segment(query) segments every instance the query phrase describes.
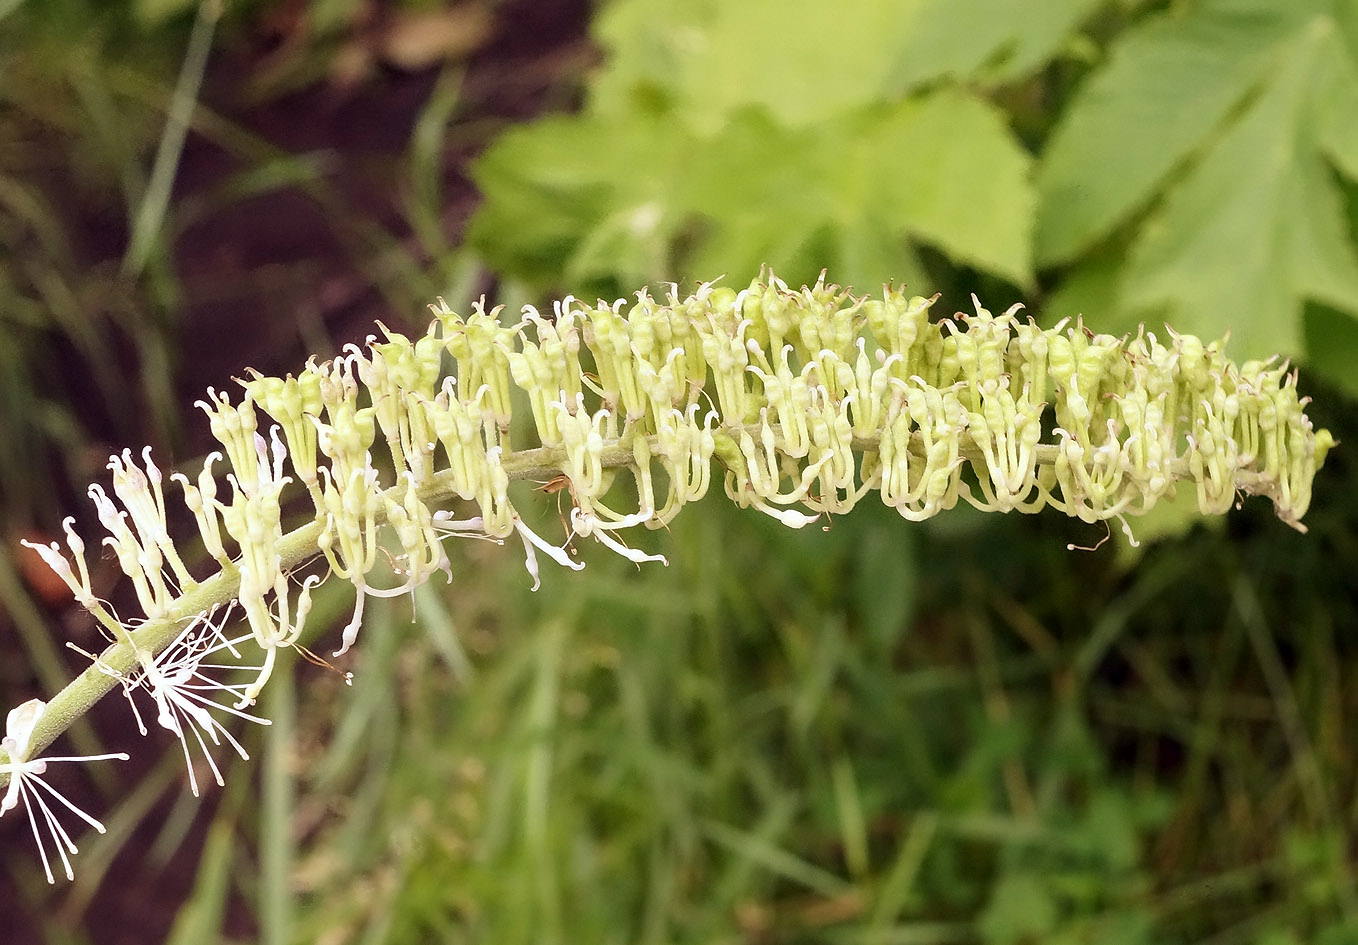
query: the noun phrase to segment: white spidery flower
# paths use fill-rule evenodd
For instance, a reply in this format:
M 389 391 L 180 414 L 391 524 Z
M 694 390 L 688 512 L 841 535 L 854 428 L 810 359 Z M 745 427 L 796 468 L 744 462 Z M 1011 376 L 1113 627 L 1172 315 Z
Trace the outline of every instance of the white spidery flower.
M 224 739 L 244 761 L 250 757 L 243 745 L 209 710 L 214 710 L 266 726 L 270 721 L 211 698 L 210 693 L 223 692 L 236 701 L 240 701 L 249 687 L 249 682 L 225 683 L 211 677 L 207 671 L 260 670 L 259 666 L 242 665 L 237 646 L 255 638 L 249 633 L 227 640 L 221 629 L 232 608 L 228 606 L 221 619 L 213 622 L 214 611 L 194 617 L 174 641 L 157 656 L 143 655 L 140 669 L 126 676 L 110 669 L 95 656 L 86 653 L 102 671 L 117 677 L 132 708 L 142 735 L 149 733 L 131 693 L 140 688 L 150 695 L 156 706 L 158 724 L 173 733 L 181 744 L 192 793 L 199 797 L 199 786 L 189 742 L 191 734 L 219 786 L 224 785 L 224 778 L 207 745 L 220 746 Z M 223 651 L 229 652 L 235 661 L 217 662 L 211 659 Z
M 9 761 L 0 766 L 0 772 L 7 773 L 10 779 L 4 798 L 0 802 L 0 817 L 23 802 L 49 885 L 56 882 L 45 846 L 43 832 L 39 827 L 39 812 L 47 831 L 55 842 L 67 879 L 71 881 L 74 877 L 69 855 L 78 853 L 75 843 L 57 818 L 44 793 L 55 799 L 101 833 L 105 832 L 104 826 L 64 797 L 43 779 L 49 763 L 115 759 L 128 761 L 129 755 L 120 752 L 87 756 L 52 757 L 33 759 L 27 758 L 31 734 L 46 705 L 41 699 L 33 699 L 13 709 L 8 713 L 3 746 L 9 756 Z

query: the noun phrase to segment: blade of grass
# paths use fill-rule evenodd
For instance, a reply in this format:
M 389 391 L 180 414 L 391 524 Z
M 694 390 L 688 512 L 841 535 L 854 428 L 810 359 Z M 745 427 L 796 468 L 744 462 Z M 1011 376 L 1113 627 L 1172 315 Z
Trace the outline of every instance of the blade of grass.
M 203 79 L 216 25 L 221 12 L 221 0 L 200 0 L 197 13 L 145 193 L 132 222 L 129 244 L 121 267 L 125 275 L 135 279 L 144 271 L 162 229 L 177 169 Z
M 770 872 L 831 899 L 850 894 L 856 888 L 844 879 L 816 866 L 778 846 L 767 835 L 739 830 L 724 823 L 709 821 L 703 827 L 709 839 L 733 853 L 742 860 L 762 867 Z
M 859 881 L 869 873 L 870 867 L 867 832 L 861 794 L 851 758 L 841 754 L 831 766 L 831 780 L 845 861 L 851 876 Z
M 235 829 L 235 805 L 223 802 L 209 830 L 207 840 L 199 863 L 197 879 L 188 900 L 180 910 L 167 941 L 167 945 L 198 945 L 218 941 L 224 917 L 233 859 L 233 845 Z
M 1271 632 L 1266 625 L 1261 605 L 1249 576 L 1242 573 L 1235 583 L 1233 598 L 1234 608 L 1244 627 L 1275 705 L 1278 720 L 1289 746 L 1310 817 L 1329 834 L 1336 835 L 1344 829 L 1330 795 L 1288 673 L 1283 664 Z M 1358 913 L 1358 890 L 1345 856 L 1335 856 L 1333 865 L 1338 879 L 1340 902 L 1346 918 L 1353 919 Z
M 449 126 L 460 102 L 465 69 L 450 64 L 441 71 L 433 89 L 418 117 L 410 141 L 410 195 L 406 202 L 408 219 L 425 252 L 435 259 L 442 258 L 450 249 L 443 227 L 443 198 L 444 148 Z
M 452 617 L 443 599 L 441 590 L 426 584 L 415 590 L 415 604 L 420 626 L 457 683 L 469 683 L 476 676 L 476 669 L 462 644 Z
M 932 844 L 938 825 L 937 815 L 927 810 L 916 814 L 911 823 L 909 830 L 891 867 L 880 887 L 870 920 L 866 940 L 874 945 L 882 945 L 891 940 L 888 926 L 905 908 L 926 855 Z
M 562 925 L 559 892 L 561 887 L 551 852 L 550 817 L 553 758 L 552 733 L 556 726 L 562 653 L 567 628 L 562 621 L 550 620 L 543 628 L 537 643 L 537 669 L 526 717 L 531 739 L 523 773 L 523 834 L 534 870 L 538 903 L 543 925 L 540 930 L 543 941 L 561 941 Z

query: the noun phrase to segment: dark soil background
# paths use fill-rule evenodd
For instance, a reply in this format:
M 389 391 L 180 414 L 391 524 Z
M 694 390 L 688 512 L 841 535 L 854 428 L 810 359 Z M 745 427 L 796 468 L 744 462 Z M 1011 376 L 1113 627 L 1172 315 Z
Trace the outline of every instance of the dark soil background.
M 284 370 L 313 354 L 301 332 L 321 328 L 338 346 L 367 337 L 377 319 L 421 331 L 427 322 L 423 311 L 395 311 L 356 265 L 353 233 L 344 232 L 345 221 L 298 189 L 240 201 L 196 223 L 176 241 L 176 258 L 186 306 L 180 388 L 187 402 L 209 384 L 222 384 L 247 364 Z M 418 261 L 428 264 L 402 213 L 401 200 L 412 130 L 439 76 L 441 64 L 410 72 L 377 58 L 367 76 L 350 86 L 328 81 L 252 107 L 242 104 L 240 91 L 275 44 L 289 41 L 257 33 L 237 37 L 213 59 L 203 97 L 207 105 L 284 151 L 295 154 L 325 153 L 327 179 L 354 223 L 386 232 Z M 584 0 L 521 0 L 495 8 L 479 47 L 466 58 L 456 115 L 444 148 L 442 225 L 448 242 L 455 245 L 478 199 L 466 167 L 497 130 L 509 123 L 573 105 L 583 71 L 597 58 L 587 39 L 589 6 Z M 231 158 L 209 142 L 190 140 L 177 184 L 184 198 L 208 189 L 233 168 Z M 382 7 L 373 4 L 372 42 L 379 42 Z

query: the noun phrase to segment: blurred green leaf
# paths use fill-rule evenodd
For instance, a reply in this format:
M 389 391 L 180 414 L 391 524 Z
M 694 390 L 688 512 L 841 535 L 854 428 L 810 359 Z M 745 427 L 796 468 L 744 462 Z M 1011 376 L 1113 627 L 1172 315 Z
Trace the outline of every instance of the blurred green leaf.
M 1103 0 L 1045 0 L 1041 3 L 1015 3 L 1010 0 L 923 0 L 905 32 L 904 44 L 897 54 L 891 82 L 904 89 L 943 76 L 965 78 L 974 75 L 989 81 L 1013 81 L 1043 66 L 1082 19 L 1103 4 Z
M 488 199 L 472 221 L 468 239 L 497 261 L 507 271 L 541 281 L 560 277 L 563 259 L 575 277 L 587 279 L 605 272 L 643 284 L 665 274 L 647 258 L 653 248 L 666 246 L 675 231 L 680 213 L 671 188 L 689 151 L 684 136 L 668 123 L 639 116 L 620 135 L 609 121 L 588 117 L 555 117 L 509 132 L 496 141 L 476 167 L 476 182 Z
M 810 280 L 827 268 L 838 281 L 865 288 L 893 280 L 929 284 L 919 247 L 939 249 L 957 265 L 974 267 L 1026 288 L 1034 286 L 1031 246 L 1036 199 L 1029 179 L 1031 160 L 1001 110 L 974 92 L 937 84 L 904 98 L 900 89 L 947 76 L 963 77 L 1001 61 L 1034 64 L 1058 45 L 1092 0 L 1068 0 L 1037 18 L 1015 8 L 973 2 L 963 13 L 987 26 L 979 54 L 969 41 L 933 48 L 952 7 L 937 0 L 890 4 L 858 0 L 847 8 L 804 3 L 628 0 L 607 6 L 594 31 L 611 56 L 595 81 L 583 116 L 550 119 L 508 133 L 480 160 L 474 175 L 486 199 L 471 224 L 470 239 L 500 270 L 581 291 L 617 291 L 630 284 L 684 278 L 745 277 L 767 264 L 792 281 Z
M 1358 394 L 1358 373 L 1353 369 L 1358 363 L 1358 319 L 1347 313 L 1320 304 L 1310 303 L 1306 306 L 1304 322 L 1305 343 L 1308 354 L 1307 365 L 1310 371 L 1352 394 Z
M 1350 149 L 1358 138 L 1358 77 L 1346 24 L 1325 0 L 1282 5 L 1253 0 L 1223 0 L 1159 16 L 1119 41 L 1106 68 L 1080 94 L 1053 137 L 1039 172 L 1038 260 L 1049 263 L 1071 260 L 1149 204 L 1167 183 L 1163 201 L 1141 229 L 1121 278 L 1121 304 L 1127 311 L 1164 318 L 1180 330 L 1215 337 L 1230 329 L 1236 352 L 1245 358 L 1301 351 L 1303 301 L 1310 298 L 1358 314 L 1358 260 L 1333 175 L 1336 169 L 1352 174 L 1358 161 Z
M 1098 790 L 1091 800 L 1079 830 L 1091 845 L 1091 850 L 1108 870 L 1123 871 L 1134 869 L 1140 857 L 1139 825 L 1135 818 L 1130 801 L 1124 792 L 1109 788 Z
M 1096 942 L 1100 945 L 1153 945 L 1163 940 L 1155 934 L 1153 915 L 1146 909 L 1120 909 L 1105 914 L 1093 923 L 1094 928 L 1084 936 L 1072 936 L 1071 943 Z
M 724 126 L 732 114 L 753 107 L 765 109 L 777 123 L 790 127 L 805 127 L 882 100 L 897 59 L 898 48 L 920 3 L 916 0 L 898 3 L 858 0 L 829 4 L 811 0 L 747 0 L 737 3 L 714 0 L 630 0 L 609 5 L 597 21 L 596 34 L 611 54 L 609 66 L 593 84 L 591 106 L 597 113 L 631 112 L 641 92 L 654 89 L 672 104 L 676 118 L 701 132 L 712 133 Z
M 1028 181 L 1029 157 L 1009 131 L 1002 113 L 982 100 L 961 91 L 944 89 L 901 107 L 893 121 L 884 124 L 879 164 L 868 171 L 882 176 L 886 211 L 920 240 L 934 244 L 956 260 L 1003 276 L 1018 285 L 1032 284 L 1030 247 L 1035 199 Z
M 1236 351 L 1248 357 L 1301 350 L 1301 307 L 1306 297 L 1358 312 L 1358 263 L 1329 167 L 1309 149 L 1311 107 L 1310 84 L 1320 80 L 1340 42 L 1330 29 L 1307 26 L 1284 51 L 1286 63 L 1229 132 L 1167 200 L 1163 214 L 1150 223 L 1133 253 L 1126 276 L 1128 305 L 1137 308 L 1163 306 L 1178 329 L 1212 337 L 1223 323 L 1231 328 Z M 1358 84 L 1354 85 L 1350 121 L 1358 124 Z
M 1315 938 L 1316 945 L 1346 945 L 1358 940 L 1358 919 L 1350 918 L 1336 919 L 1332 924 L 1325 927 Z
M 854 597 L 868 639 L 883 652 L 888 652 L 908 630 L 916 603 L 916 564 L 914 550 L 915 542 L 909 532 L 890 533 L 883 529 L 872 529 L 863 534 L 861 540 L 855 544 L 852 574 Z
M 148 28 L 157 26 L 167 20 L 185 13 L 199 3 L 201 0 L 133 0 L 134 16 L 141 25 Z
M 1118 308 L 1119 288 L 1124 253 L 1120 252 L 1106 252 L 1092 255 L 1067 269 L 1063 278 L 1055 290 L 1046 299 L 1041 316 L 1044 324 L 1054 324 L 1062 318 L 1084 318 L 1090 325 L 1097 325 L 1099 330 L 1113 334 L 1136 330 L 1137 323 Z
M 912 276 L 907 239 L 936 246 L 955 258 L 1024 284 L 1030 282 L 1029 236 L 1034 202 L 1026 180 L 1029 160 L 991 105 L 961 91 L 945 89 L 889 107 L 846 115 L 813 131 L 782 128 L 759 111 L 740 113 L 715 137 L 704 141 L 674 187 L 685 196 L 675 208 L 706 221 L 690 266 L 695 273 L 754 272 L 766 261 L 797 279 L 826 267 L 846 281 L 860 286 Z
M 892 3 L 868 0 L 829 4 L 806 0 L 747 0 L 735 3 L 706 0 L 631 0 L 607 5 L 596 24 L 595 33 L 610 55 L 609 66 L 591 87 L 591 106 L 599 112 L 626 112 L 648 98 L 669 102 L 676 114 L 699 130 L 716 131 L 731 114 L 752 106 L 766 109 L 775 121 L 790 127 L 808 127 L 847 111 L 895 99 L 903 92 L 942 78 L 1012 81 L 1036 70 L 1053 55 L 1074 27 L 1103 0 L 1053 0 L 1039 4 L 1017 4 L 1004 0 L 904 0 Z
M 1056 928 L 1059 917 L 1057 905 L 1040 878 L 1029 872 L 1016 870 L 1007 873 L 994 885 L 989 902 L 979 919 L 978 925 L 984 941 L 989 945 L 1014 945 L 1026 941 L 1042 941 Z
M 1258 17 L 1224 18 L 1196 7 L 1189 12 L 1166 14 L 1120 36 L 1105 66 L 1084 85 L 1058 123 L 1043 154 L 1037 177 L 1040 202 L 1036 234 L 1036 256 L 1042 265 L 1066 262 L 1083 252 L 1151 201 L 1170 174 L 1209 140 L 1222 120 L 1250 91 L 1272 64 L 1270 49 L 1286 28 Z
M 933 245 L 959 261 L 985 269 L 1018 284 L 1031 284 L 1030 236 L 1034 199 L 1027 181 L 1030 160 L 993 107 L 968 93 L 947 88 L 894 105 L 842 115 L 814 129 L 786 127 L 758 108 L 741 111 L 716 133 L 705 137 L 675 121 L 634 115 L 624 125 L 600 116 L 546 121 L 503 137 L 477 166 L 477 181 L 488 198 L 472 224 L 471 239 L 498 263 L 521 274 L 546 276 L 564 255 L 564 274 L 572 286 L 612 277 L 621 283 L 644 283 L 674 275 L 670 244 L 683 233 L 689 245 L 682 270 L 698 278 L 751 274 L 767 263 L 790 279 L 805 280 L 827 267 L 840 279 L 862 287 L 918 274 L 910 241 Z

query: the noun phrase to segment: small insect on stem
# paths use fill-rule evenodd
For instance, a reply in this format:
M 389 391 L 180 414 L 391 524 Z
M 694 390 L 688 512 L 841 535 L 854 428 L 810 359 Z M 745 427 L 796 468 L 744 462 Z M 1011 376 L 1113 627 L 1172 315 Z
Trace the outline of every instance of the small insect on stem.
M 546 482 L 539 485 L 537 490 L 549 494 L 555 494 L 568 489 L 574 501 L 573 484 L 568 476 L 563 473 Z

